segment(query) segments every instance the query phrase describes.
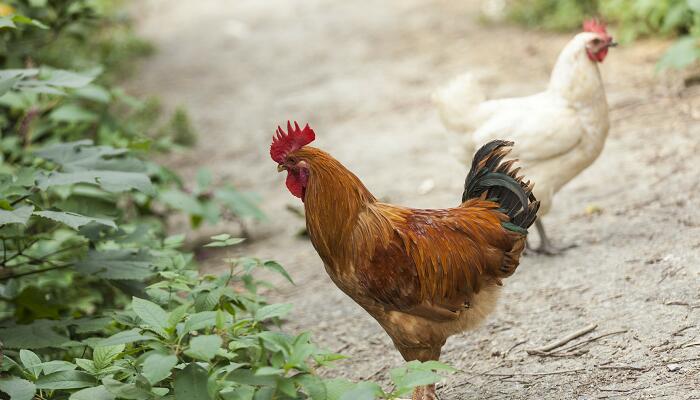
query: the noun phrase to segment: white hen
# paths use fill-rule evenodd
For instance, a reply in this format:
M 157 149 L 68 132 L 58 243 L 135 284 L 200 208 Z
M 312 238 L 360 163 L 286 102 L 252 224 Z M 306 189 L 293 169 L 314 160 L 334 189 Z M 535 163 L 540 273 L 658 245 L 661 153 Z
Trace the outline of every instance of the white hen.
M 609 128 L 608 107 L 603 84 L 597 64 L 603 61 L 609 48 L 616 44 L 606 32 L 605 26 L 595 21 L 587 21 L 584 25 L 584 32 L 577 34 L 565 47 L 560 54 L 553 70 L 547 90 L 531 96 L 484 101 L 485 97 L 476 82 L 470 74 L 461 75 L 434 94 L 433 98 L 439 109 L 441 118 L 448 129 L 460 133 L 461 147 L 470 160 L 475 148 L 495 139 L 513 140 L 515 144 L 512 154 L 519 159 L 524 173 L 535 183 L 534 192 L 541 204 L 539 214 L 544 215 L 550 210 L 554 194 L 592 163 L 602 151 Z M 538 218 L 537 228 L 541 238 L 540 252 L 550 254 L 556 253 L 547 237 L 542 224 Z

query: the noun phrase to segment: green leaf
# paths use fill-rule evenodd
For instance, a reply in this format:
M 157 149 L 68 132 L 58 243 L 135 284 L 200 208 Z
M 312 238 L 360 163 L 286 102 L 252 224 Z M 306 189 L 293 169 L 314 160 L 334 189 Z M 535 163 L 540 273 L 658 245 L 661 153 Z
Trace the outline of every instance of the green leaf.
M 114 228 L 118 228 L 112 220 L 104 218 L 90 217 L 70 212 L 44 211 L 37 211 L 32 214 L 45 218 L 62 223 L 76 230 L 83 226 L 93 222 L 99 224 Z
M 69 398 L 69 400 L 115 400 L 115 396 L 111 393 L 102 385 L 94 387 L 86 388 L 72 394 Z
M 315 375 L 305 374 L 298 374 L 294 379 L 303 389 L 310 397 L 313 400 L 327 400 L 327 391 L 323 381 L 321 378 Z
M 172 369 L 177 365 L 178 361 L 177 357 L 174 355 L 165 355 L 157 353 L 151 353 L 145 360 L 142 366 L 142 372 L 149 382 L 154 385 L 166 378 L 170 375 Z
M 173 209 L 180 210 L 193 215 L 204 215 L 204 209 L 202 205 L 195 197 L 176 189 L 168 189 L 160 192 L 159 199 L 164 203 Z
M 282 317 L 289 313 L 293 307 L 291 304 L 279 303 L 281 304 L 275 304 L 267 305 L 258 309 L 255 313 L 255 320 L 261 321 L 277 317 Z
M 61 371 L 40 377 L 36 382 L 36 387 L 39 389 L 48 389 L 52 390 L 61 389 L 74 389 L 87 387 L 96 385 L 96 381 L 91 375 L 84 372 L 71 370 L 72 371 Z
M 154 275 L 152 268 L 154 258 L 144 251 L 135 252 L 135 251 L 125 249 L 120 250 L 90 251 L 86 258 L 76 263 L 75 266 L 77 271 L 85 275 L 91 275 L 106 279 L 115 280 L 144 280 Z
M 168 313 L 168 327 L 171 329 L 175 328 L 178 323 L 182 321 L 182 320 L 187 314 L 187 312 L 190 306 L 189 304 L 182 304 L 174 309 Z
M 256 204 L 256 202 L 252 195 L 240 192 L 232 188 L 225 188 L 214 191 L 214 198 L 229 209 L 235 214 L 244 218 L 250 217 L 259 220 L 265 220 L 265 215 Z
M 49 27 L 39 21 L 33 19 L 22 15 L 14 15 L 12 18 L 13 22 L 18 23 L 36 26 L 42 29 L 49 29 Z
M 185 353 L 191 357 L 204 361 L 208 361 L 215 357 L 216 353 L 221 347 L 223 343 L 222 339 L 217 335 L 200 335 L 202 336 L 197 336 L 191 339 L 189 348 Z
M 40 365 L 42 369 L 45 374 L 50 374 L 55 372 L 62 371 L 72 370 L 76 369 L 76 365 L 66 361 L 56 360 L 45 362 Z
M 73 361 L 75 361 L 78 366 L 78 367 L 91 374 L 92 375 L 94 375 L 98 373 L 98 369 L 96 368 L 95 363 L 91 360 L 81 358 L 77 358 Z
M 132 343 L 141 341 L 145 341 L 154 340 L 155 338 L 151 336 L 143 335 L 139 329 L 135 328 L 130 330 L 120 332 L 102 340 L 98 342 L 98 346 L 110 346 L 122 344 Z
M 49 114 L 49 119 L 56 122 L 77 123 L 89 123 L 94 122 L 98 119 L 98 115 L 92 112 L 73 104 L 66 104 L 55 109 Z
M 225 247 L 230 246 L 241 243 L 242 242 L 246 240 L 243 238 L 228 238 L 228 239 L 217 241 L 212 242 L 204 245 L 204 247 Z
M 43 83 L 55 86 L 67 88 L 80 88 L 84 87 L 90 83 L 96 78 L 100 71 L 98 70 L 89 71 L 85 73 L 79 73 L 71 71 L 58 69 L 48 69 L 44 68 L 41 72 Z
M 147 300 L 136 297 L 132 297 L 132 308 L 137 315 L 150 327 L 157 333 L 166 339 L 169 334 L 165 331 L 169 328 L 168 318 L 168 314 L 158 305 Z
M 0 209 L 0 225 L 11 224 L 19 224 L 26 225 L 26 224 L 34 209 L 34 206 L 23 206 L 18 208 L 11 211 L 4 210 Z
M 71 185 L 82 183 L 96 185 L 109 192 L 118 193 L 129 191 L 133 189 L 149 195 L 154 194 L 154 189 L 149 177 L 143 173 L 118 171 L 98 170 L 90 170 L 88 171 L 60 172 L 41 173 L 37 179 L 37 184 L 40 189 L 45 190 L 51 187 L 58 186 Z
M 294 283 L 291 277 L 285 269 L 280 264 L 275 261 L 269 260 L 271 261 L 265 261 L 262 265 L 263 267 L 274 271 L 278 273 L 288 280 L 290 283 L 294 284 Z
M 9 28 L 13 29 L 17 27 L 16 26 L 12 20 L 12 18 L 6 16 L 2 16 L 1 18 L 0 16 L 0 29 L 5 28 Z
M 41 320 L 37 320 L 32 323 L 27 325 L 19 325 L 8 328 L 0 329 L 0 337 L 6 349 L 7 348 L 16 349 L 20 348 L 29 349 L 36 349 L 50 347 L 57 347 L 65 343 L 69 340 L 67 337 L 57 334 L 52 328 L 57 325 L 55 321 Z
M 688 66 L 696 61 L 700 58 L 700 50 L 698 47 L 698 38 L 687 36 L 681 38 L 667 50 L 657 65 L 657 69 L 673 68 L 677 69 L 681 69 Z
M 207 389 L 207 383 L 208 379 L 207 372 L 202 367 L 195 363 L 189 363 L 183 370 L 176 373 L 174 380 L 174 391 L 176 400 L 212 400 Z
M 21 349 L 19 353 L 20 360 L 25 368 L 30 371 L 35 379 L 41 374 L 42 370 L 41 366 L 42 362 L 40 358 L 33 352 L 25 349 Z
M 382 394 L 382 390 L 377 384 L 370 382 L 364 382 L 357 384 L 351 389 L 340 396 L 338 400 L 373 400 L 378 398 L 378 396 Z
M 107 377 L 102 379 L 102 383 L 108 391 L 119 399 L 140 400 L 146 400 L 151 398 L 152 394 L 148 391 L 139 387 L 135 384 L 131 383 L 123 383 L 112 378 Z
M 190 316 L 185 323 L 184 328 L 185 333 L 193 331 L 197 331 L 209 327 L 216 325 L 216 311 L 203 311 L 190 315 Z
M 3 392 L 7 394 L 11 400 L 32 400 L 36 391 L 36 386 L 31 382 L 14 376 L 0 377 L 0 392 Z
M 100 370 L 106 367 L 111 364 L 114 360 L 118 358 L 125 349 L 125 344 L 117 344 L 119 345 L 105 346 L 98 346 L 94 348 L 93 353 L 93 360 L 97 369 Z

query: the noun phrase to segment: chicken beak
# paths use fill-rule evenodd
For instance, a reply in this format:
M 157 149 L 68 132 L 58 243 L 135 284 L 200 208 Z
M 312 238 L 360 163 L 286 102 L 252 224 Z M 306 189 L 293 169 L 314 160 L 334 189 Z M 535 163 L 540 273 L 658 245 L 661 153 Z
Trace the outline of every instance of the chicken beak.
M 287 169 L 283 164 L 279 164 L 277 167 L 277 169 L 278 173 L 283 171 Z
M 619 44 L 616 42 L 611 40 L 607 45 L 606 47 L 610 48 L 611 47 L 615 47 Z

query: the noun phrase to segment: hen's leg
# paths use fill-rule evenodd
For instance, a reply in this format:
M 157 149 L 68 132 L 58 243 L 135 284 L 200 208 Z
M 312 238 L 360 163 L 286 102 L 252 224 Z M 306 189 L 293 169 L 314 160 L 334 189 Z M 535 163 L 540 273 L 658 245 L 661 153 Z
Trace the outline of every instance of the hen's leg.
M 545 229 L 539 217 L 535 222 L 536 227 L 540 238 L 540 246 L 534 250 L 536 253 L 548 255 L 558 255 L 571 248 L 576 247 L 576 244 L 574 244 L 561 248 L 554 247 L 546 234 Z

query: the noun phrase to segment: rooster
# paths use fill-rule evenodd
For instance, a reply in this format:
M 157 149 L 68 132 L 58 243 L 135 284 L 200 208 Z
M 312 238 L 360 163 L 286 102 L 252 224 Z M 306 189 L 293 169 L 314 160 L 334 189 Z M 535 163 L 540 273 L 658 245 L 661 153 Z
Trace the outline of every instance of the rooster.
M 476 146 L 497 138 L 514 140 L 513 156 L 519 159 L 523 172 L 537 184 L 535 194 L 541 202 L 540 216 L 545 215 L 551 208 L 553 196 L 567 183 L 593 163 L 602 151 L 609 129 L 608 107 L 604 88 L 598 66 L 606 58 L 609 48 L 616 45 L 603 24 L 591 19 L 584 23 L 583 32 L 576 35 L 562 50 L 553 69 L 547 90 L 531 96 L 486 101 L 477 84 L 470 74 L 460 76 L 434 94 L 433 99 L 437 105 L 443 122 L 449 130 L 458 132 L 464 142 L 459 145 L 459 152 L 465 150 L 470 156 Z M 547 236 L 542 222 L 538 218 L 536 226 L 542 242 L 536 251 L 546 254 L 556 254 L 562 251 L 553 246 Z
M 461 204 L 454 208 L 440 209 L 414 209 L 383 203 L 376 199 L 356 176 L 326 152 L 307 145 L 315 139 L 315 133 L 307 124 L 305 128 L 287 123 L 287 132 L 278 127 L 270 149 L 271 158 L 277 163 L 279 172 L 287 171 L 286 185 L 291 194 L 301 199 L 304 205 L 308 235 L 333 282 L 379 322 L 405 360 L 438 360 L 443 345 L 448 337 L 474 327 L 493 311 L 503 279 L 514 273 L 525 245 L 528 227 L 534 222 L 539 205 L 532 193 L 532 185 L 517 174 L 512 161 L 503 161 L 513 143 L 497 140 L 484 145 L 476 154 L 466 180 Z M 415 388 L 413 400 L 436 399 L 434 385 Z

